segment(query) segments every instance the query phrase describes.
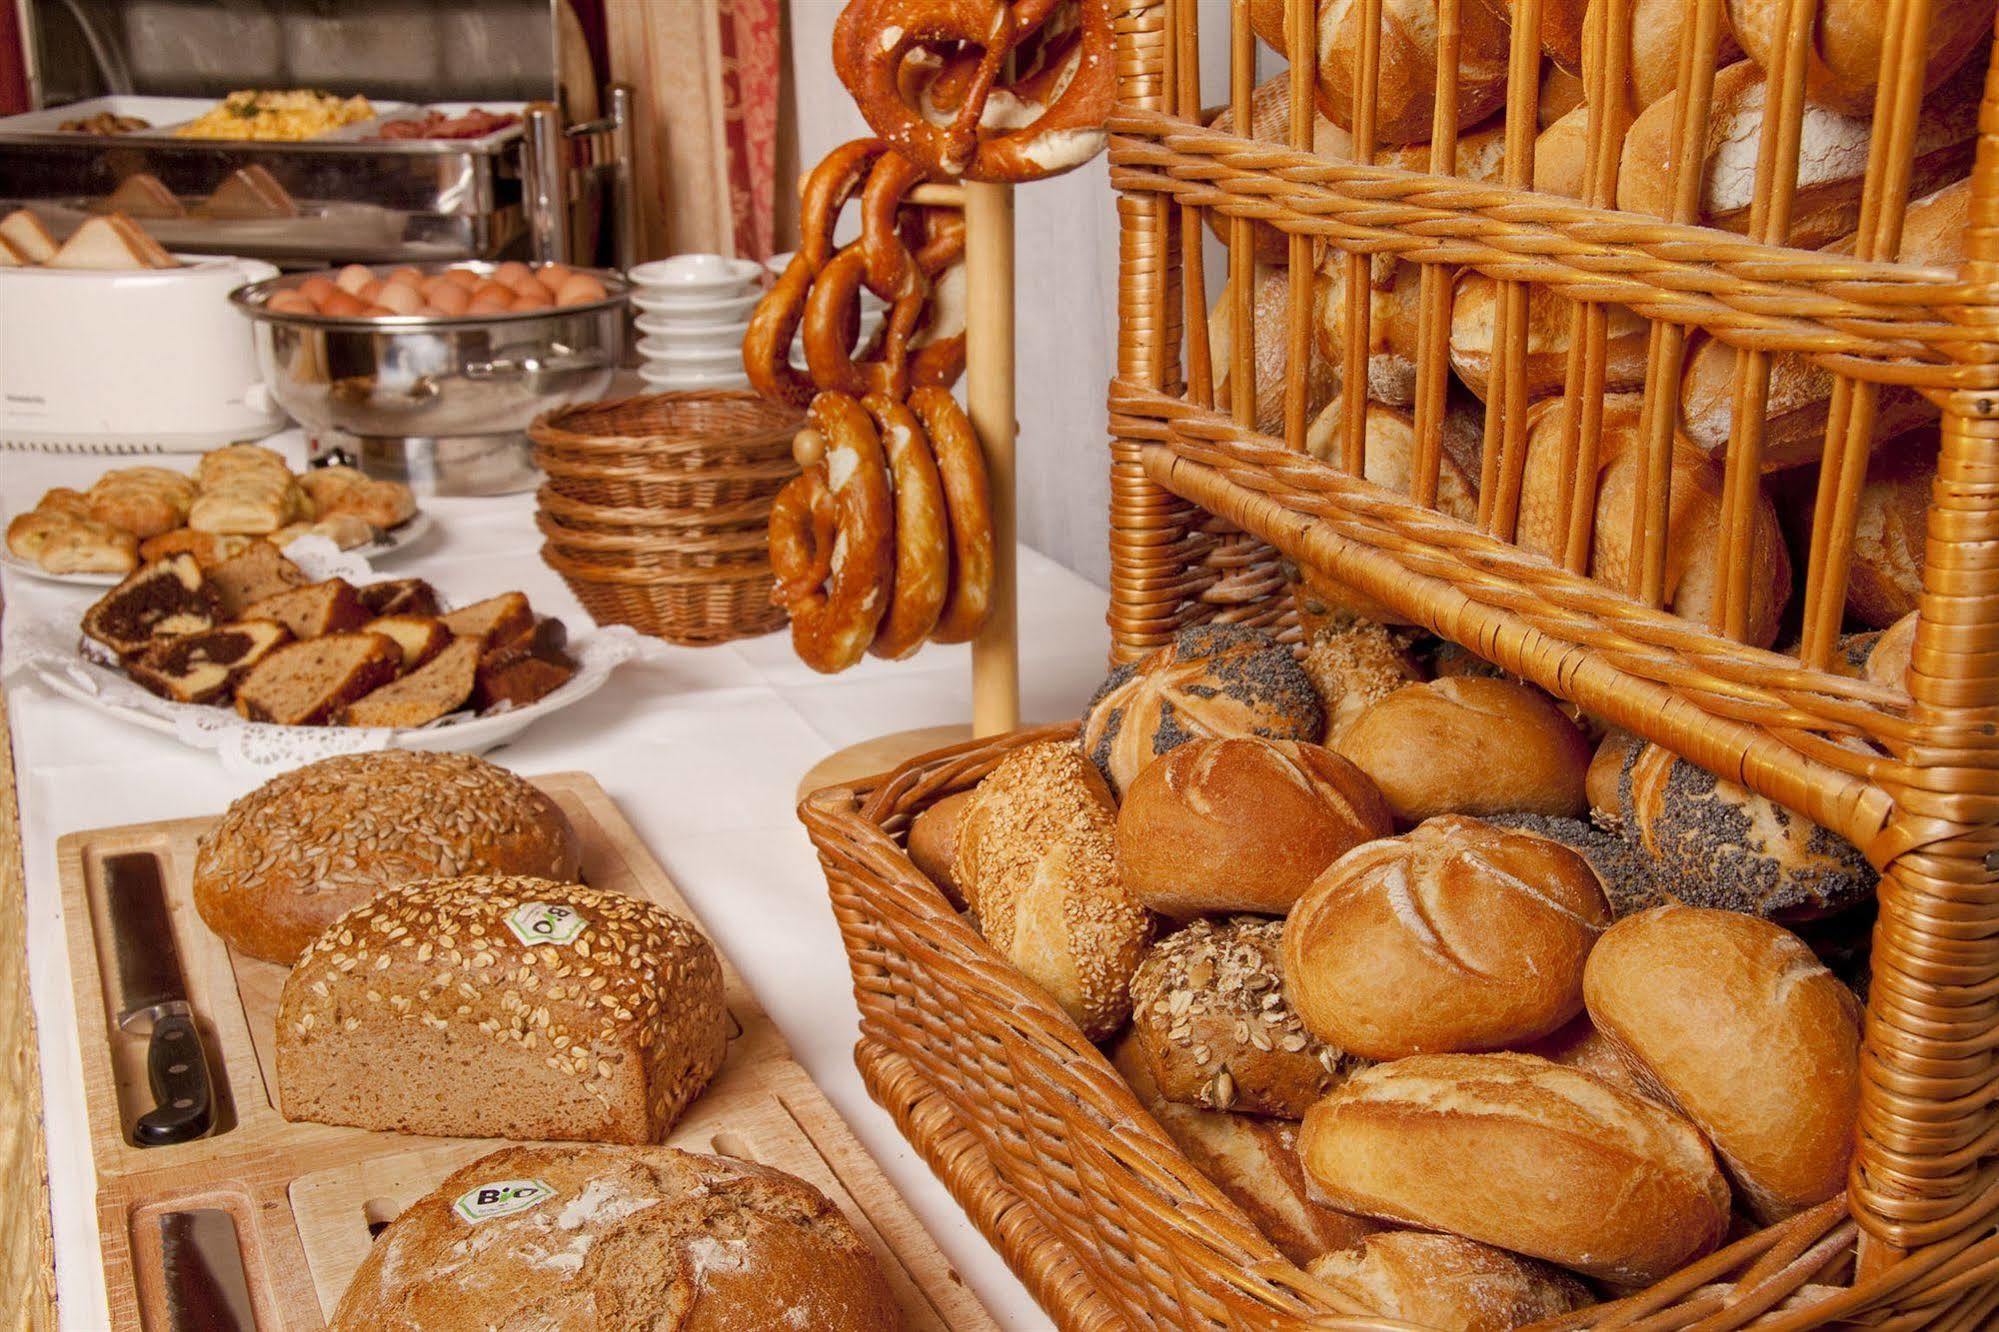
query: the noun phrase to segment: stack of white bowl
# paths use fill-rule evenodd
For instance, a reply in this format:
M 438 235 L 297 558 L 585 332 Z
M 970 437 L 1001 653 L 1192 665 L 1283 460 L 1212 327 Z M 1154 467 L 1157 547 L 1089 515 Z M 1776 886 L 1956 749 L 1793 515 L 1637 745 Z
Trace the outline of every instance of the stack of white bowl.
M 774 282 L 792 256 L 778 255 L 764 264 L 712 254 L 686 254 L 638 265 L 629 271 L 640 336 L 641 377 L 656 390 L 728 390 L 748 387 L 741 360 L 741 345 L 755 306 L 765 288 L 764 275 Z M 856 348 L 865 346 L 878 332 L 884 318 L 884 303 L 863 288 Z M 802 372 L 807 368 L 801 340 L 793 339 L 792 364 Z

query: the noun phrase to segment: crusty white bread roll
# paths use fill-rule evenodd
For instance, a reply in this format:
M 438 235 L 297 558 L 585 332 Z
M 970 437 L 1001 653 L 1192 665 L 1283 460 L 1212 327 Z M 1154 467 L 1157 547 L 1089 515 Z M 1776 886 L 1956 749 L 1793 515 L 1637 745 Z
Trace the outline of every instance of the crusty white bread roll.
M 1446 812 L 1477 815 L 1520 812 L 1574 817 L 1583 811 L 1590 750 L 1581 732 L 1542 691 L 1510 680 L 1478 677 L 1454 677 L 1406 686 L 1367 708 L 1334 745 L 1337 751 L 1374 779 L 1398 820 L 1411 824 Z
M 1584 23 L 1587 0 L 1542 0 L 1539 13 L 1541 47 L 1555 67 L 1579 74 L 1582 68 Z M 1475 0 L 1493 11 L 1497 20 L 1510 27 L 1518 0 Z
M 1728 1225 L 1729 1188 L 1701 1134 L 1683 1118 L 1586 1073 L 1527 1054 L 1420 1055 L 1359 1071 L 1306 1115 L 1298 1143 L 1306 1172 L 1331 1206 L 1405 1224 L 1454 1233 L 1620 1284 L 1650 1284 L 1712 1249 Z
M 1435 0 L 1382 0 L 1376 133 L 1379 143 L 1414 143 L 1428 141 L 1432 130 L 1437 74 L 1437 20 Z M 1475 127 L 1500 108 L 1505 96 L 1510 28 L 1505 14 L 1479 2 L 1462 5 L 1458 84 L 1459 128 Z M 1317 61 L 1316 101 L 1322 114 L 1344 129 L 1352 131 L 1361 44 L 1360 7 L 1351 0 L 1319 0 L 1315 33 Z M 1249 0 L 1251 26 L 1258 37 L 1281 53 L 1286 53 L 1285 0 Z
M 1856 512 L 1846 606 L 1851 617 L 1875 628 L 1886 628 L 1915 610 L 1922 593 L 1929 506 L 1937 474 L 1940 439 L 1937 427 L 1927 426 L 1877 445 L 1866 470 Z M 1809 533 L 1812 519 L 1811 493 L 1801 495 L 1800 531 Z
M 913 864 L 936 884 L 956 906 L 962 909 L 971 904 L 956 876 L 955 865 L 958 831 L 963 815 L 975 792 L 967 790 L 945 797 L 918 814 L 911 824 L 907 840 L 907 850 Z
M 1458 278 L 1452 309 L 1450 344 L 1451 364 L 1461 380 L 1481 398 L 1489 398 L 1489 381 L 1500 324 L 1500 283 L 1484 274 L 1469 270 Z M 1530 399 L 1563 392 L 1575 304 L 1548 287 L 1535 285 L 1528 289 L 1525 385 Z M 1649 323 L 1624 306 L 1606 305 L 1605 390 L 1611 392 L 1640 387 L 1644 383 Z
M 1621 821 L 1620 781 L 1626 765 L 1644 745 L 1644 741 L 1632 732 L 1612 728 L 1601 740 L 1593 756 L 1586 775 L 1586 794 L 1592 815 L 1600 822 L 1615 828 Z
M 1585 103 L 1585 86 L 1581 76 L 1570 72 L 1551 62 L 1543 73 L 1538 111 L 1538 124 L 1541 129 L 1545 129 Z
M 1051 740 L 1014 749 L 980 784 L 961 819 L 954 865 L 956 874 L 978 905 L 982 933 L 992 947 L 1048 993 L 1091 1039 L 1103 1039 L 1123 1025 L 1130 1012 L 1129 982 L 1151 937 L 1153 918 L 1126 894 L 1118 881 L 1114 853 L 1115 805 L 1099 771 L 1072 743 Z
M 1687 904 L 1732 910 L 1779 920 L 1808 920 L 1859 905 L 1872 897 L 1879 877 L 1855 846 L 1835 833 L 1731 781 L 1724 780 L 1656 745 L 1647 745 L 1630 763 L 1619 782 L 1624 823 L 1655 862 L 1674 895 Z
M 1805 90 L 1813 100 L 1857 117 L 1872 113 L 1891 10 L 1877 0 L 1821 0 L 1814 12 L 1805 65 Z M 1993 0 L 1951 0 L 1931 6 L 1928 18 L 1924 91 L 1929 93 L 1951 77 L 1993 34 L 1994 12 Z M 1783 0 L 1727 0 L 1728 18 L 1748 54 L 1764 69 L 1773 69 L 1782 39 Z
M 1662 1095 L 1640 1077 L 1617 1045 L 1595 1027 L 1585 1012 L 1552 1034 L 1519 1047 L 1519 1053 L 1535 1055 L 1590 1074 L 1609 1084 L 1640 1098 L 1659 1101 Z
M 1676 437 L 1672 451 L 1664 584 L 1665 606 L 1680 617 L 1708 624 L 1721 594 L 1720 541 L 1723 468 Z M 1638 526 L 1636 494 L 1645 461 L 1639 435 L 1641 399 L 1638 394 L 1617 394 L 1604 399 L 1589 576 L 1624 591 L 1632 565 L 1644 552 L 1635 543 Z M 1523 548 L 1552 556 L 1563 528 L 1559 508 L 1565 399 L 1550 398 L 1530 408 L 1516 539 Z M 1791 565 L 1773 501 L 1760 490 L 1752 523 L 1750 554 L 1753 571 L 1744 639 L 1758 647 L 1774 643 L 1791 589 Z
M 1631 0 L 1629 46 L 1626 54 L 1627 84 L 1625 91 L 1627 114 L 1634 115 L 1675 90 L 1686 25 L 1695 13 L 1697 0 Z M 1605 4 L 1597 3 L 1589 5 L 1582 31 L 1582 68 L 1585 81 L 1597 79 L 1595 51 L 1597 29 L 1608 13 Z M 1741 51 L 1723 16 L 1716 67 L 1724 67 L 1740 60 Z
M 1799 172 L 1789 243 L 1798 247 L 1818 247 L 1856 230 L 1870 139 L 1871 121 L 1807 102 L 1804 111 Z M 1754 194 L 1761 125 L 1767 90 L 1760 67 L 1745 59 L 1716 75 L 1698 222 L 1736 232 L 1746 232 Z M 1909 191 L 1918 198 L 1970 173 L 1981 81 L 1973 69 L 1949 81 L 1926 100 L 1918 122 Z M 1619 208 L 1659 216 L 1667 215 L 1670 184 L 1669 153 L 1678 92 L 1653 101 L 1634 121 L 1624 143 L 1618 185 Z
M 1256 410 L 1256 429 L 1281 438 L 1284 430 L 1284 402 L 1289 372 L 1289 314 L 1288 267 L 1257 264 L 1253 301 Z M 1217 403 L 1225 406 L 1233 399 L 1231 295 L 1226 288 L 1210 312 L 1208 327 L 1212 369 Z M 1308 343 L 1309 363 L 1306 394 L 1308 418 L 1334 396 L 1339 371 L 1318 352 L 1315 343 Z
M 1425 678 L 1419 666 L 1396 632 L 1372 621 L 1352 617 L 1340 623 L 1325 624 L 1312 630 L 1301 663 L 1322 698 L 1327 717 L 1325 743 L 1333 744 L 1369 705 L 1404 685 Z
M 1911 612 L 1884 630 L 1876 641 L 1867 658 L 1864 670 L 1865 677 L 1874 683 L 1907 689 L 1912 660 L 1917 613 Z
M 1553 840 L 1458 816 L 1430 818 L 1406 835 L 1370 842 L 1336 861 L 1294 906 L 1284 928 L 1285 993 L 1310 1030 L 1331 1045 L 1374 1060 L 1397 1059 L 1411 1054 L 1505 1049 L 1546 1036 L 1581 1013 L 1583 962 L 1612 917 L 1601 886 L 1584 858 Z
M 1244 911 L 1283 915 L 1326 867 L 1360 843 L 1393 833 L 1392 815 L 1374 783 L 1348 761 L 1316 743 L 1232 736 L 1184 744 L 1143 769 L 1127 788 L 1117 819 L 1116 850 L 1122 885 L 1141 905 L 1180 921 L 1208 913 Z
M 1809 358 L 1787 353 L 1771 358 L 1763 443 L 1762 469 L 1772 472 L 1814 461 L 1821 457 L 1835 377 Z M 1726 448 L 1732 430 L 1737 350 L 1701 332 L 1691 338 L 1681 385 L 1681 425 L 1689 442 L 1718 458 Z M 1968 180 L 1956 182 L 1908 205 L 1897 261 L 1955 269 L 1962 261 L 1969 225 L 1970 186 Z M 1937 419 L 1938 409 L 1914 389 L 1886 384 L 1877 388 L 1872 439 L 1877 442 L 1893 438 L 1916 425 Z M 1851 254 L 1854 240 L 1850 235 L 1823 247 L 1829 253 Z
M 1857 1131 L 1862 1008 L 1852 992 L 1829 972 L 1801 939 L 1776 925 L 1734 912 L 1667 905 L 1628 917 L 1606 932 L 1588 961 L 1584 983 L 1590 1018 L 1712 1142 L 1744 1203 L 1766 1225 L 1832 1197 L 1843 1189 Z
M 1111 1061 L 1139 1101 L 1196 1169 L 1247 1215 L 1250 1220 L 1291 1262 L 1303 1264 L 1320 1255 L 1349 1247 L 1382 1228 L 1378 1222 L 1330 1208 L 1312 1199 L 1297 1151 L 1298 1125 L 1293 1121 L 1205 1109 L 1164 1099 L 1134 1037 L 1128 1036 L 1117 1045 Z
M 1583 198 L 1587 157 L 1587 107 L 1578 105 L 1544 125 L 1536 139 L 1534 163 L 1533 186 L 1536 191 L 1578 199 Z
M 1366 1236 L 1356 1248 L 1325 1254 L 1306 1265 L 1309 1274 L 1378 1314 L 1444 1332 L 1504 1332 L 1594 1304 L 1589 1288 L 1576 1278 L 1552 1265 L 1453 1235 L 1393 1229 Z
M 1282 960 L 1283 921 L 1244 914 L 1223 920 L 1199 919 L 1160 940 L 1147 953 L 1132 980 L 1133 1034 L 1162 1097 L 1206 1108 L 1298 1119 L 1357 1065 L 1357 1060 L 1311 1035 L 1287 1000 Z

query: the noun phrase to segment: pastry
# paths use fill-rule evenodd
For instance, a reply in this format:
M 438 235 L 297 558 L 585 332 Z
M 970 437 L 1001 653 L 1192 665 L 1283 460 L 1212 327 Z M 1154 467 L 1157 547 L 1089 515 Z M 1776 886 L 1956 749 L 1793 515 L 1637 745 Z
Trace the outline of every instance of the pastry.
M 191 633 L 212 628 L 220 617 L 215 595 L 192 556 L 181 555 L 141 567 L 92 605 L 82 617 L 82 632 L 123 659 L 145 650 L 155 638 Z
M 394 680 L 401 668 L 401 652 L 392 639 L 370 633 L 334 633 L 286 645 L 259 662 L 238 684 L 235 697 L 237 711 L 248 720 L 286 725 L 332 725 L 347 704 Z
M 560 620 L 543 616 L 526 632 L 504 642 L 488 646 L 478 658 L 472 704 L 481 712 L 500 707 L 524 707 L 536 702 L 563 686 L 575 675 L 577 666 L 565 653 L 566 631 Z
M 229 535 L 201 532 L 182 527 L 145 540 L 139 544 L 140 557 L 149 561 L 184 552 L 192 554 L 203 569 L 211 572 L 218 566 L 247 551 L 257 538 L 241 535 Z
M 45 571 L 56 574 L 95 573 L 130 574 L 139 564 L 138 543 L 131 533 L 96 520 L 58 515 L 55 523 L 35 545 L 35 559 Z

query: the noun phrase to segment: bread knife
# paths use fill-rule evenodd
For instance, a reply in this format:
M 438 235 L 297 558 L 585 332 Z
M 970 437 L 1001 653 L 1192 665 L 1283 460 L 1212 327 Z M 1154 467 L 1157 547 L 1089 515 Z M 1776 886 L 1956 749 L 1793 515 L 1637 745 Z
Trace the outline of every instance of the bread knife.
M 154 1106 L 133 1125 L 133 1142 L 143 1148 L 187 1142 L 207 1134 L 213 1122 L 213 1096 L 208 1065 L 186 989 L 169 918 L 158 857 L 151 853 L 127 853 L 108 857 L 103 863 L 106 899 L 119 984 L 119 1027 L 127 1030 L 150 1023 L 147 1064 Z
M 167 1306 L 167 1328 L 172 1332 L 254 1332 L 257 1326 L 240 1242 L 232 1214 L 217 1208 L 167 1212 L 159 1217 L 163 1285 Z

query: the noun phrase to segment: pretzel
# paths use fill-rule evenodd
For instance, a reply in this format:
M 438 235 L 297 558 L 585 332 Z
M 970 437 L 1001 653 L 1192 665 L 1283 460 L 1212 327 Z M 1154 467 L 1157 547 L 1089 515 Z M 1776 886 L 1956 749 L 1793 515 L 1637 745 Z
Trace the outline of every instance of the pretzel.
M 790 348 L 802 318 L 816 273 L 803 247 L 791 259 L 780 277 L 755 307 L 742 343 L 743 367 L 753 389 L 764 398 L 803 409 L 810 401 L 815 388 L 810 379 L 791 366 Z
M 950 578 L 950 541 L 942 483 L 930 445 L 916 416 L 901 402 L 877 392 L 862 399 L 862 405 L 876 421 L 885 448 L 893 482 L 895 514 L 895 566 L 890 604 L 870 650 L 874 655 L 893 660 L 913 654 L 934 629 L 946 600 Z
M 922 282 L 916 260 L 902 234 L 903 205 L 909 191 L 928 177 L 928 171 L 897 152 L 884 155 L 871 171 L 862 194 L 860 247 L 866 261 L 866 286 L 879 298 L 892 302 L 915 291 Z
M 894 507 L 887 467 L 877 433 L 866 411 L 849 395 L 827 392 L 815 396 L 809 408 L 810 425 L 824 445 L 824 469 L 833 515 L 824 582 L 801 587 L 794 580 L 773 597 L 790 610 L 794 650 L 807 665 L 823 673 L 835 673 L 856 663 L 865 654 L 888 607 L 895 560 Z M 809 482 L 793 500 L 783 525 L 772 522 L 773 560 L 781 543 L 790 562 L 802 544 L 796 506 L 810 501 Z M 818 567 L 817 544 L 811 557 L 787 565 L 796 573 L 808 574 Z
M 806 303 L 804 326 L 805 352 L 812 379 L 820 389 L 857 396 L 880 391 L 899 399 L 909 390 L 908 344 L 922 317 L 929 294 L 927 281 L 916 291 L 897 300 L 887 314 L 881 332 L 858 362 L 851 353 L 853 328 L 865 275 L 865 257 L 859 242 L 844 249 L 818 274 Z
M 889 153 L 889 146 L 880 139 L 862 138 L 836 147 L 809 173 L 800 195 L 801 242 L 798 253 L 808 258 L 815 273 L 822 269 L 834 253 L 833 235 L 840 213 L 857 190 L 868 180 L 874 167 Z
M 791 480 L 774 496 L 769 521 L 769 558 L 776 581 L 771 600 L 779 604 L 789 604 L 822 587 L 830 573 L 835 534 L 833 506 L 823 467 L 813 466 Z
M 1009 54 L 1028 39 L 1052 11 L 1058 0 L 852 0 L 834 26 L 835 68 L 872 128 L 904 156 L 944 175 L 980 181 L 1017 182 L 1038 179 L 1072 169 L 1100 151 L 1105 141 L 1103 125 L 1112 105 L 1114 36 L 1110 0 L 1059 0 L 1075 8 L 1074 40 L 1064 25 L 1049 42 L 1045 68 L 1032 70 L 1028 79 L 1003 88 L 996 83 Z M 960 102 L 944 124 L 935 123 L 924 114 L 924 94 L 912 101 L 906 92 L 917 80 L 908 66 L 913 52 L 962 49 L 966 54 L 945 60 L 937 75 L 923 83 L 926 95 L 935 88 Z M 968 72 L 961 63 L 978 52 Z
M 931 240 L 916 254 L 916 265 L 931 282 L 931 296 L 925 307 L 923 323 L 909 339 L 909 381 L 914 385 L 950 388 L 964 372 L 966 361 L 967 274 L 963 263 L 964 231 L 962 213 L 950 212 L 935 222 Z
M 910 392 L 907 404 L 919 420 L 931 444 L 945 498 L 945 506 L 951 534 L 951 588 L 930 638 L 939 643 L 963 642 L 975 637 L 991 609 L 994 581 L 994 536 L 988 480 L 981 446 L 964 411 L 944 388 L 923 386 Z

